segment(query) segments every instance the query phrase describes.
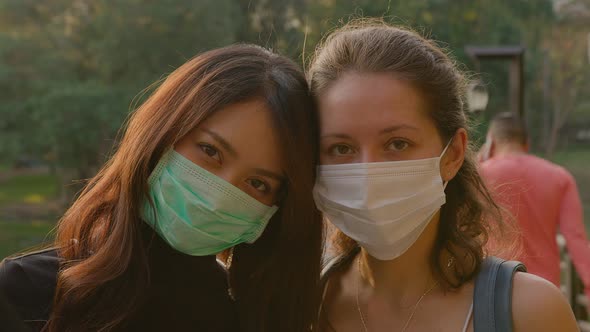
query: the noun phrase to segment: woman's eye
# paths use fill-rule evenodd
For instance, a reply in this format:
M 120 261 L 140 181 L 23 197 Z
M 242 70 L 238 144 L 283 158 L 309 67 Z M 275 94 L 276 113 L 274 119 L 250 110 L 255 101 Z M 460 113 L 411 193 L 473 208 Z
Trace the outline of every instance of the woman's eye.
M 397 151 L 404 151 L 409 145 L 409 143 L 403 140 L 396 139 L 398 140 L 394 140 L 388 145 L 388 149 L 390 150 Z
M 346 145 L 339 144 L 339 145 L 332 146 L 330 149 L 330 153 L 334 155 L 347 155 L 352 153 L 354 151 L 353 150 L 350 146 Z
M 252 187 L 261 192 L 265 193 L 269 191 L 270 187 L 264 181 L 257 179 L 249 179 L 248 182 Z
M 221 158 L 219 152 L 216 148 L 212 146 L 207 144 L 202 143 L 200 144 L 199 145 L 200 149 L 208 156 L 218 161 L 221 161 Z

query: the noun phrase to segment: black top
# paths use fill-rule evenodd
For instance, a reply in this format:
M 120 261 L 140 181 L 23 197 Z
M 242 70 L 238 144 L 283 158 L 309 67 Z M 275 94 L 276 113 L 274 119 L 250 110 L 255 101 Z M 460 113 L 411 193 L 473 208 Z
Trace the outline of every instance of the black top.
M 146 243 L 150 243 L 148 257 L 150 273 L 150 285 L 145 291 L 145 300 L 135 313 L 125 323 L 124 331 L 238 331 L 237 315 L 227 290 L 227 277 L 225 269 L 216 262 L 215 256 L 196 257 L 183 254 L 170 247 L 146 225 L 142 229 Z M 55 249 L 48 249 L 18 257 L 5 259 L 0 266 L 0 293 L 33 331 L 41 331 L 50 315 L 60 259 Z

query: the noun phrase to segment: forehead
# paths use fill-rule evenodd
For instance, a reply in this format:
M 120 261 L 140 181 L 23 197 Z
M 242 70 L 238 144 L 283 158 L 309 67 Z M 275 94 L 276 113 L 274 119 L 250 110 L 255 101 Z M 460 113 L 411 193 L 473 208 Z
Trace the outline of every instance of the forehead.
M 425 97 L 418 89 L 408 82 L 397 78 L 389 73 L 353 73 L 345 73 L 327 89 L 319 98 L 322 133 L 333 130 L 350 132 L 379 131 L 393 126 L 406 125 L 427 130 L 436 130 L 435 124 L 428 113 L 428 104 Z
M 220 129 L 228 129 L 228 131 L 238 129 L 249 132 L 261 132 L 261 134 L 271 134 L 274 132 L 273 128 L 271 111 L 267 105 L 262 99 L 256 98 L 248 100 L 230 104 L 223 107 L 214 112 L 201 123 L 201 126 L 214 126 Z
M 279 168 L 282 162 L 282 158 L 280 150 L 278 133 L 275 129 L 272 112 L 266 103 L 260 99 L 253 99 L 247 101 L 231 104 L 215 112 L 201 123 L 197 129 L 204 129 L 212 131 L 220 136 L 229 143 L 239 156 L 240 160 L 254 167 L 265 167 L 273 169 Z

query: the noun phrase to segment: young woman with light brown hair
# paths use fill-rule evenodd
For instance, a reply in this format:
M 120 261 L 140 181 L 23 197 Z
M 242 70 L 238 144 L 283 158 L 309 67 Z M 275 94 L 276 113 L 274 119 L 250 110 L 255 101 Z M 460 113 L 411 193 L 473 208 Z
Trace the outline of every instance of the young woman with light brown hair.
M 52 332 L 77 331 L 302 331 L 309 327 L 315 316 L 319 283 L 322 233 L 321 218 L 311 197 L 317 161 L 317 114 L 303 74 L 292 61 L 256 46 L 235 45 L 202 53 L 175 70 L 131 117 L 115 154 L 89 183 L 58 224 L 55 248 L 5 260 L 0 269 L 0 288 L 24 320 L 34 329 Z M 216 262 L 216 254 L 226 252 L 229 273 Z
M 450 57 L 433 42 L 414 32 L 378 21 L 358 21 L 332 32 L 317 49 L 308 73 L 312 93 L 318 98 L 320 114 L 320 166 L 314 196 L 318 207 L 337 230 L 332 244 L 335 254 L 323 273 L 324 300 L 316 330 L 341 332 L 412 331 L 476 331 L 576 331 L 577 327 L 570 308 L 558 289 L 547 281 L 525 273 L 522 265 L 489 257 L 483 250 L 493 223 L 501 219 L 500 209 L 492 200 L 478 173 L 468 141 L 468 123 L 464 112 L 463 95 L 466 80 Z

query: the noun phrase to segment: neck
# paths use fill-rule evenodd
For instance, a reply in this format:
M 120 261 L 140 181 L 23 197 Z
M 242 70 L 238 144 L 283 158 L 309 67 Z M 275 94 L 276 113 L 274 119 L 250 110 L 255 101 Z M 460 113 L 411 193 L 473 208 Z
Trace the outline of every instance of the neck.
M 389 298 L 394 303 L 402 304 L 410 302 L 435 284 L 435 281 L 431 267 L 430 260 L 436 237 L 440 218 L 440 214 L 438 211 L 419 238 L 406 252 L 396 259 L 385 261 L 379 260 L 371 256 L 363 249 L 359 255 L 360 263 L 359 269 L 361 278 L 371 286 L 373 295 Z
M 517 143 L 506 143 L 502 144 L 498 144 L 495 148 L 494 155 L 494 157 L 503 157 L 509 155 L 521 154 L 525 154 L 528 152 L 526 148 L 526 147 L 521 144 Z

